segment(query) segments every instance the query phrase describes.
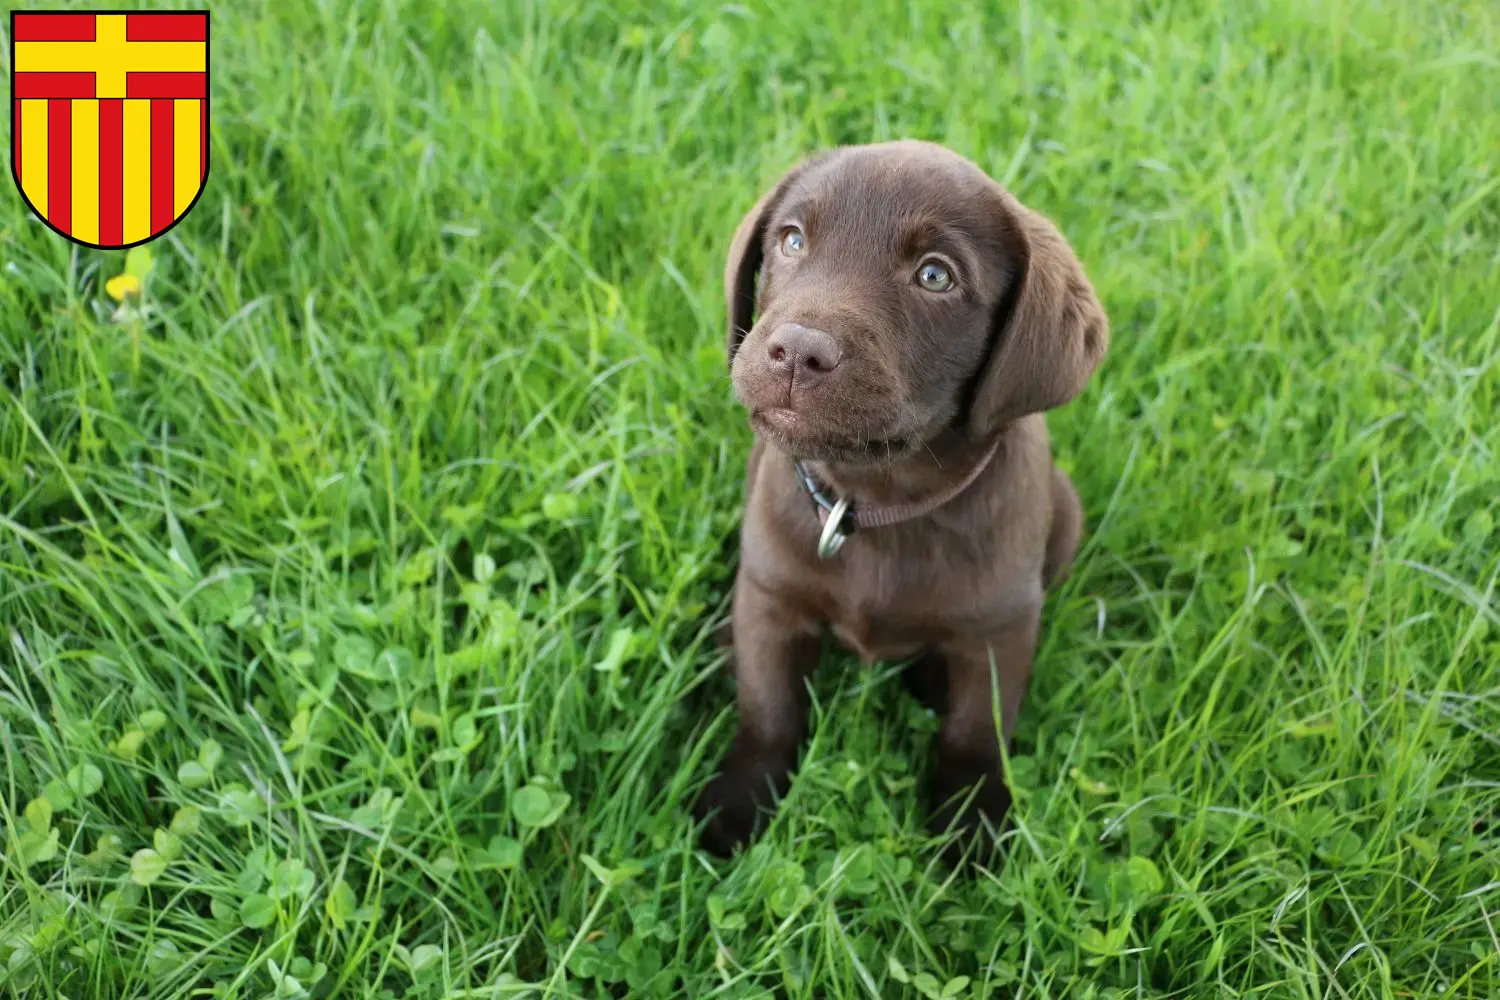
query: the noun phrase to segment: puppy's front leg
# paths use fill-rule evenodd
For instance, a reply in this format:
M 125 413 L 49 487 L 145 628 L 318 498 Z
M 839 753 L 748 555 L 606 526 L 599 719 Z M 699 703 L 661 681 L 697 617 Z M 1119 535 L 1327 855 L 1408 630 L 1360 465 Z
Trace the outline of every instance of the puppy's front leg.
M 817 665 L 821 624 L 794 603 L 748 580 L 742 572 L 736 582 L 732 609 L 734 664 L 740 722 L 720 771 L 701 794 L 694 811 L 698 820 L 709 819 L 702 833 L 703 847 L 724 857 L 759 833 L 762 811 L 787 790 L 806 729 L 807 697 L 803 678 Z
M 961 834 L 959 846 L 981 827 L 981 815 L 998 829 L 1011 805 L 1011 795 L 1002 775 L 1001 740 L 1009 741 L 1030 679 L 1040 616 L 1039 603 L 1017 611 L 1010 622 L 983 640 L 953 644 L 939 651 L 946 668 L 947 691 L 946 710 L 938 736 L 932 790 L 934 809 L 929 828 L 939 835 L 956 826 Z M 1001 731 L 996 730 L 992 661 L 994 682 L 999 684 L 998 699 Z M 978 785 L 972 801 L 968 801 L 969 790 Z

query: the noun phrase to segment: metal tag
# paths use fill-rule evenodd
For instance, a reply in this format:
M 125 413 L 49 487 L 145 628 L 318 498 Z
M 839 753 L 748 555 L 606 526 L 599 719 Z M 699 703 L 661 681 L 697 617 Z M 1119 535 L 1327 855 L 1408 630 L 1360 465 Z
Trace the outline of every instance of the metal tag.
M 837 553 L 847 539 L 847 535 L 841 529 L 849 504 L 848 499 L 841 497 L 835 504 L 829 513 L 818 543 L 817 554 L 820 560 L 825 560 Z

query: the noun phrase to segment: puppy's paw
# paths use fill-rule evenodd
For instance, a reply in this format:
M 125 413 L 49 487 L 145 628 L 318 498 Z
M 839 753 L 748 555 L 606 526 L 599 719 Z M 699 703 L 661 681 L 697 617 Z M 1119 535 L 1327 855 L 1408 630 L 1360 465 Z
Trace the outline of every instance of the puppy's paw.
M 726 857 L 758 836 L 766 820 L 774 811 L 780 798 L 788 790 L 796 764 L 796 745 L 767 745 L 741 730 L 721 765 L 721 770 L 707 785 L 694 806 L 695 819 L 705 823 L 701 836 L 701 846 L 715 855 Z
M 743 777 L 729 772 L 722 772 L 714 777 L 700 795 L 693 808 L 695 820 L 705 822 L 700 837 L 700 844 L 705 850 L 719 857 L 728 857 L 737 849 L 747 845 L 759 831 L 760 811 L 751 787 Z
M 949 864 L 957 864 L 966 851 L 976 859 L 989 856 L 997 846 L 997 838 L 1002 831 L 1012 803 L 1011 795 L 1000 772 L 976 774 L 938 774 L 933 782 L 931 794 L 932 810 L 928 824 L 929 832 L 936 837 L 953 835 L 943 852 Z

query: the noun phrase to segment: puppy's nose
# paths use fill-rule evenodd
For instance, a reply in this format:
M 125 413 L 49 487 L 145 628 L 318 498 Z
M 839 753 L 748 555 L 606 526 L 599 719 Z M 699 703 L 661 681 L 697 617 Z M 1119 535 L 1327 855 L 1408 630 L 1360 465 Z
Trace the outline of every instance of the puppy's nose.
M 772 367 L 779 372 L 790 375 L 797 381 L 826 374 L 838 366 L 842 359 L 842 351 L 834 337 L 825 331 L 789 322 L 777 328 L 769 339 L 767 345 L 767 354 Z

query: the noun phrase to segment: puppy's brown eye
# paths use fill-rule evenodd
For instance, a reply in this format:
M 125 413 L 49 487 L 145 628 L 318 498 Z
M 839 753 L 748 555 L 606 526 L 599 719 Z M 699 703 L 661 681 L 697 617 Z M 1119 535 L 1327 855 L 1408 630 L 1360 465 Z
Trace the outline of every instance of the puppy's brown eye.
M 790 227 L 782 234 L 781 246 L 782 252 L 788 256 L 799 256 L 804 252 L 806 244 L 804 234 L 795 227 Z
M 933 292 L 944 292 L 953 287 L 953 280 L 950 272 L 944 265 L 936 261 L 927 261 L 919 269 L 916 276 L 918 284 L 924 289 Z

